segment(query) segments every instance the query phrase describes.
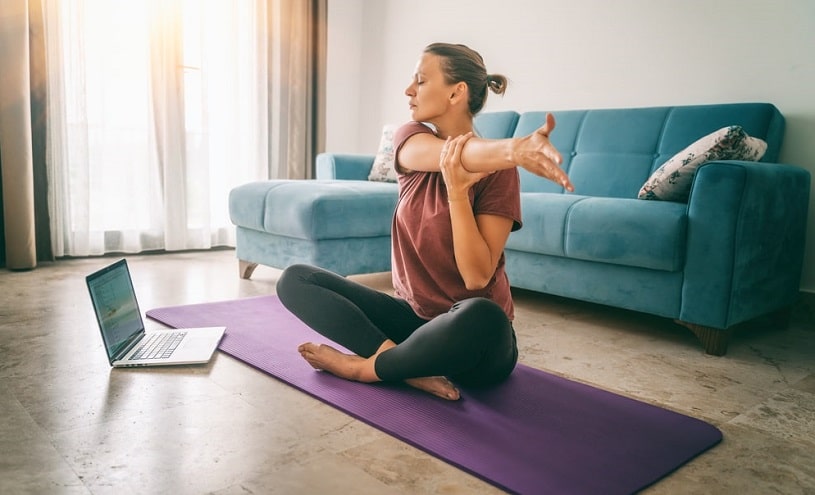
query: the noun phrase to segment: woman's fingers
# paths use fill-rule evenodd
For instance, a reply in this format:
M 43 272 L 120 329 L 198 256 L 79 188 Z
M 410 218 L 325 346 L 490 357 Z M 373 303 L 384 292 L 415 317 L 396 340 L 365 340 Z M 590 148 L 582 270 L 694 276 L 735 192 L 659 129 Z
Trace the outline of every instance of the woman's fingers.
M 562 162 L 562 156 L 555 146 L 551 142 L 549 138 L 551 133 L 555 128 L 556 123 L 554 117 L 551 113 L 547 113 L 545 124 L 536 130 L 542 151 L 553 163 L 560 165 Z
M 556 125 L 556 122 L 554 117 L 551 113 L 547 113 L 546 116 L 544 125 L 539 128 L 537 132 L 548 138 L 548 137 L 554 129 Z
M 570 192 L 575 190 L 567 175 L 560 167 L 563 161 L 562 155 L 552 143 L 549 138 L 550 133 L 554 130 L 556 123 L 554 116 L 550 113 L 547 113 L 545 123 L 535 131 L 529 144 L 534 151 L 530 155 L 530 162 L 523 166 L 531 172 L 548 179 L 560 185 Z
M 461 158 L 461 154 L 464 146 L 467 141 L 472 135 L 472 131 L 463 135 L 458 136 L 452 140 L 451 144 L 453 148 L 452 154 L 450 158 L 452 161 L 452 163 L 460 163 Z
M 461 154 L 466 141 L 472 136 L 472 132 L 455 137 L 448 137 L 443 145 L 440 157 L 440 163 L 442 167 L 450 167 L 461 163 Z
M 442 166 L 446 164 L 447 161 L 447 157 L 449 150 L 452 137 L 447 137 L 441 151 L 440 156 L 440 163 Z
M 467 193 L 470 187 L 477 182 L 491 173 L 489 172 L 471 172 L 467 170 L 462 162 L 462 156 L 464 148 L 468 140 L 474 135 L 470 132 L 453 138 L 449 136 L 443 145 L 440 157 L 440 169 L 449 194 L 453 196 L 460 196 Z
M 543 152 L 549 160 L 550 160 L 555 164 L 559 166 L 563 162 L 562 156 L 558 150 L 549 142 L 544 148 Z
M 574 192 L 574 187 L 569 178 L 567 174 L 558 166 L 554 164 L 554 177 L 550 178 L 554 182 L 560 184 L 565 189 L 570 192 Z

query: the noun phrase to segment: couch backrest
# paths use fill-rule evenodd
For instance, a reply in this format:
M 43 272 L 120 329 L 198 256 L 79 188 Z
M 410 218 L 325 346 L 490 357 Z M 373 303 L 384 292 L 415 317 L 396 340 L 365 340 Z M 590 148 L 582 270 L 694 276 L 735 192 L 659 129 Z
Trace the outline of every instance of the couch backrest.
M 480 137 L 494 139 L 498 139 L 512 137 L 515 131 L 520 115 L 514 111 L 503 111 L 499 112 L 486 112 L 477 115 L 474 121 L 474 125 L 476 129 L 476 134 Z
M 767 103 L 736 103 L 707 105 L 587 110 L 553 111 L 557 127 L 550 137 L 563 156 L 563 165 L 575 187 L 577 194 L 590 196 L 635 198 L 644 183 L 656 169 L 675 154 L 703 136 L 730 125 L 741 125 L 749 135 L 765 140 L 769 144 L 762 162 L 777 162 L 784 134 L 784 118 L 774 105 Z M 519 114 L 510 111 L 478 114 L 474 124 L 479 135 L 490 138 L 519 137 L 529 134 L 545 123 L 546 111 L 535 111 Z M 522 192 L 563 192 L 561 187 L 520 169 Z

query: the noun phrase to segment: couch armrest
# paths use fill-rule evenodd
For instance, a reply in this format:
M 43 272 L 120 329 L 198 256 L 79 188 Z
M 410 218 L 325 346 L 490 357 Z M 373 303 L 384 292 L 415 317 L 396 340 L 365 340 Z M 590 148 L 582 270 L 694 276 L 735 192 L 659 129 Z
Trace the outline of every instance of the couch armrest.
M 371 170 L 374 160 L 374 155 L 358 154 L 321 153 L 317 156 L 316 163 L 316 179 L 323 180 L 341 179 L 342 180 L 367 180 Z
M 792 305 L 798 298 L 805 243 L 806 224 L 810 186 L 810 173 L 802 168 L 784 164 L 735 161 L 709 162 L 699 168 L 694 179 L 688 205 L 688 226 L 685 269 L 680 320 L 690 323 L 724 329 L 755 317 Z

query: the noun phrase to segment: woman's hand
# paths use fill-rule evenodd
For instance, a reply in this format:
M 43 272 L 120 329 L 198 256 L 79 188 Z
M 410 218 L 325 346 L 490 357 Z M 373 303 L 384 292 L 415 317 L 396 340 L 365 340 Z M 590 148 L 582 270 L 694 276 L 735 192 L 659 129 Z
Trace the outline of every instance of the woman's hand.
M 461 155 L 465 144 L 473 136 L 472 132 L 453 138 L 448 137 L 441 151 L 439 165 L 447 190 L 449 202 L 462 199 L 466 200 L 469 199 L 468 193 L 470 188 L 476 183 L 492 172 L 471 172 L 464 168 L 461 159 Z
M 555 120 L 553 115 L 547 114 L 545 124 L 528 136 L 517 140 L 513 149 L 513 160 L 521 167 L 534 174 L 550 180 L 562 186 L 571 193 L 574 188 L 567 175 L 560 166 L 562 158 L 559 152 L 549 140 L 549 134 L 555 129 Z

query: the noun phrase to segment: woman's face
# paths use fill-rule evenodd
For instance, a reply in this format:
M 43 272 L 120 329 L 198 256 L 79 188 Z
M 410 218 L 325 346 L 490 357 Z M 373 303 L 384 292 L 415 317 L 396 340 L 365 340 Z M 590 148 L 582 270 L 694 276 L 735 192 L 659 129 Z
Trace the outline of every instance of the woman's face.
M 411 84 L 406 88 L 405 93 L 408 97 L 412 120 L 422 122 L 431 122 L 448 111 L 450 103 L 450 97 L 455 89 L 455 85 L 447 84 L 442 70 L 440 56 L 424 52 L 418 63 Z

